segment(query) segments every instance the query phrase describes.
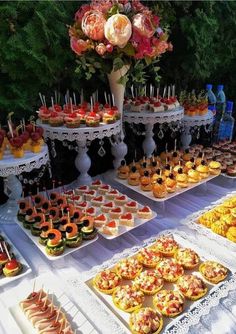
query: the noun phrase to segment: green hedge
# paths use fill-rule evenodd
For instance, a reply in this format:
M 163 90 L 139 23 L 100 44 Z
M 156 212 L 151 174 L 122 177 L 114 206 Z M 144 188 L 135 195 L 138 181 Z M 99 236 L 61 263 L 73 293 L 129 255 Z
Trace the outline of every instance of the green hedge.
M 67 29 L 67 25 L 72 23 L 75 11 L 81 5 L 81 1 L 49 1 L 6 1 L 0 3 L 0 64 L 1 68 L 0 83 L 0 117 L 2 121 L 10 111 L 14 111 L 17 117 L 24 115 L 28 117 L 39 103 L 38 92 L 49 94 L 55 89 L 65 92 L 67 88 L 77 91 L 83 86 L 88 94 L 98 86 L 98 78 L 94 78 L 90 83 L 76 79 L 74 55 L 70 50 Z M 236 64 L 234 60 L 236 52 L 236 2 L 218 1 L 165 1 L 159 2 L 149 1 L 150 5 L 156 7 L 163 18 L 163 22 L 167 22 L 171 29 L 171 39 L 174 45 L 174 51 L 163 56 L 160 64 L 163 83 L 176 83 L 177 89 L 184 88 L 201 88 L 207 82 L 225 84 L 227 96 L 234 100 L 236 89 Z M 149 75 L 152 82 L 152 72 L 150 67 Z

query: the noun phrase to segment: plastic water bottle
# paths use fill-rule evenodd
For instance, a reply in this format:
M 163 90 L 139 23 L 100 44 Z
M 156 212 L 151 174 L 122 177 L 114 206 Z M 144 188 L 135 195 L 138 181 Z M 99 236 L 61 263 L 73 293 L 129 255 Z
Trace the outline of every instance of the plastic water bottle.
M 216 97 L 212 90 L 212 84 L 207 84 L 206 86 L 208 101 L 208 105 L 210 108 L 213 107 L 211 108 L 215 107 L 216 103 Z
M 232 101 L 227 101 L 227 103 L 225 113 L 224 112 L 220 121 L 219 130 L 218 140 L 229 140 L 231 141 L 233 136 L 235 119 L 234 119 L 232 115 L 233 103 Z
M 217 119 L 221 119 L 221 117 L 225 109 L 226 98 L 225 96 L 224 89 L 223 91 L 224 87 L 223 85 L 219 85 L 217 86 L 216 103 L 216 107 Z

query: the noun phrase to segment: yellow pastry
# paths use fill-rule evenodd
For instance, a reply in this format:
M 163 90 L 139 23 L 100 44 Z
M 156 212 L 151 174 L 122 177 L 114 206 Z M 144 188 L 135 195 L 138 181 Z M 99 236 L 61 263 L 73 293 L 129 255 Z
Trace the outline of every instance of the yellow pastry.
M 209 164 L 209 171 L 211 175 L 219 175 L 221 172 L 221 166 L 220 162 L 216 161 L 211 161 Z
M 196 252 L 189 248 L 179 248 L 176 252 L 174 256 L 178 263 L 180 263 L 183 267 L 185 269 L 192 269 L 199 265 L 200 260 L 199 256 Z
M 160 177 L 164 182 L 166 179 L 166 178 L 163 174 L 162 176 L 161 169 L 158 168 L 152 176 L 151 181 L 152 184 L 155 184 Z
M 214 210 L 218 215 L 219 218 L 222 214 L 223 215 L 230 213 L 230 208 L 225 207 L 222 205 L 218 206 L 217 205 L 214 209 Z
M 194 160 L 194 158 L 191 158 L 190 160 L 185 163 L 185 166 L 187 170 L 193 169 L 191 168 L 195 165 Z
M 226 215 L 222 215 L 221 220 L 223 222 L 229 226 L 236 226 L 236 217 L 235 217 L 231 214 L 224 214 Z
M 165 182 L 168 194 L 169 193 L 174 193 L 176 191 L 177 183 L 176 179 L 175 178 L 173 173 L 170 173 Z
M 137 255 L 137 259 L 144 267 L 151 268 L 155 268 L 157 264 L 162 258 L 162 257 L 161 253 L 157 250 L 149 248 L 144 248 L 140 250 Z
M 159 334 L 161 331 L 163 327 L 163 320 L 161 314 L 157 311 L 149 307 L 145 307 L 138 310 L 137 310 L 131 314 L 129 322 L 130 329 L 132 334 Z
M 183 160 L 185 161 L 189 161 L 192 157 L 189 151 L 189 149 L 186 149 L 182 157 Z
M 135 287 L 140 290 L 146 295 L 153 295 L 159 291 L 160 290 L 161 290 L 164 284 L 164 280 L 163 279 L 160 275 L 157 270 L 148 270 L 141 272 L 139 276 L 135 278 L 134 283 L 133 283 Z
M 121 280 L 120 276 L 115 273 L 115 272 L 108 269 L 97 274 L 93 280 L 93 285 L 100 291 L 106 294 L 112 294 L 116 287 L 120 284 Z
M 194 168 L 196 166 L 194 165 L 193 164 L 192 169 L 191 168 L 188 172 L 188 179 L 189 183 L 198 183 L 201 179 L 199 172 Z
M 223 206 L 226 208 L 231 209 L 235 207 L 236 207 L 236 200 L 234 198 L 230 198 L 232 199 L 229 199 L 223 202 L 222 205 Z
M 181 264 L 178 263 L 175 259 L 171 258 L 165 258 L 158 262 L 156 269 L 164 280 L 168 282 L 176 282 L 180 276 L 184 275 L 184 270 Z
M 199 277 L 195 275 L 184 275 L 178 279 L 177 286 L 180 291 L 186 298 L 194 301 L 199 299 L 203 297 L 207 292 L 207 287 L 203 280 Z
M 219 217 L 217 213 L 213 210 L 209 211 L 203 214 L 203 215 L 199 217 L 198 222 L 203 225 L 209 228 L 210 228 L 213 222 L 217 221 Z
M 131 170 L 128 177 L 128 184 L 133 185 L 131 186 L 136 186 L 140 184 L 140 175 L 135 166 L 134 165 L 131 169 Z
M 127 179 L 129 175 L 129 168 L 126 164 L 125 160 L 123 160 L 121 161 L 121 165 L 118 169 L 118 174 L 117 172 L 118 178 L 123 179 Z
M 162 178 L 158 178 L 157 182 L 153 186 L 153 193 L 154 197 L 158 198 L 162 198 L 166 197 L 167 193 L 167 191 L 166 184 L 164 183 Z
M 209 168 L 204 160 L 203 159 L 201 163 L 199 166 L 198 165 L 196 169 L 199 173 L 201 178 L 203 179 L 208 177 L 209 175 Z
M 183 173 L 183 169 L 181 167 L 178 171 L 178 174 L 176 176 L 177 185 L 181 188 L 187 188 L 188 186 L 188 177 L 187 175 Z
M 144 301 L 144 295 L 142 291 L 136 289 L 135 286 L 125 285 L 121 286 L 118 286 L 113 293 L 112 298 L 114 305 L 121 310 L 130 313 L 141 308 Z
M 151 191 L 152 189 L 152 187 L 150 175 L 147 169 L 145 172 L 144 170 L 144 174 L 145 175 L 141 176 L 140 181 L 140 185 L 142 190 L 145 191 Z
M 164 315 L 168 317 L 174 317 L 181 313 L 183 311 L 184 305 L 184 298 L 182 294 L 178 291 L 176 290 L 161 290 L 154 296 L 153 301 L 154 306 Z
M 231 240 L 231 241 L 236 243 L 236 228 L 234 225 L 233 227 L 229 227 L 229 228 L 226 234 L 227 239 Z
M 225 222 L 221 221 L 217 221 L 211 224 L 211 230 L 215 233 L 221 235 L 225 237 L 229 227 Z
M 177 242 L 176 242 L 172 236 L 162 236 L 158 238 L 155 243 L 152 247 L 153 249 L 157 249 L 163 256 L 169 257 L 173 256 L 179 247 Z
M 126 258 L 128 259 L 123 259 L 118 262 L 116 266 L 116 273 L 124 279 L 130 280 L 135 278 L 135 277 L 139 275 L 142 270 L 143 267 L 142 266 L 136 259 L 132 258 Z
M 199 270 L 203 276 L 206 280 L 212 283 L 218 283 L 222 281 L 226 278 L 228 273 L 228 269 L 219 263 L 214 261 L 206 261 L 200 265 Z

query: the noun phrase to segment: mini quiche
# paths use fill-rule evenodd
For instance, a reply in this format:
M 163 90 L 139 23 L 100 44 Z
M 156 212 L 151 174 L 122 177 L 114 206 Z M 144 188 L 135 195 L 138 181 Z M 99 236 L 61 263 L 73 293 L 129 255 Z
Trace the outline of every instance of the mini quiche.
M 149 307 L 145 307 L 138 310 L 131 314 L 129 322 L 130 329 L 132 334 L 158 334 L 161 332 L 163 325 L 163 320 L 161 314 L 155 310 Z
M 155 268 L 158 262 L 162 259 L 162 255 L 161 254 L 158 250 L 149 248 L 142 248 L 137 255 L 137 259 L 144 267 L 151 268 Z
M 161 290 L 154 296 L 153 301 L 154 306 L 160 311 L 162 315 L 169 317 L 174 317 L 178 315 L 183 311 L 184 303 L 184 297 L 179 291 L 175 290 Z
M 178 279 L 177 285 L 181 293 L 187 298 L 194 301 L 199 299 L 204 296 L 207 292 L 207 287 L 203 280 L 199 277 L 195 275 L 184 275 Z
M 199 270 L 203 276 L 206 280 L 212 283 L 218 283 L 222 281 L 226 278 L 228 273 L 228 269 L 219 263 L 214 261 L 206 261 L 200 265 Z
M 184 276 L 184 270 L 181 264 L 180 264 L 174 259 L 162 259 L 157 265 L 156 269 L 163 279 L 168 282 L 176 282 L 183 274 Z
M 157 250 L 164 256 L 169 257 L 173 256 L 177 249 L 178 249 L 178 245 L 177 243 L 172 236 L 161 236 L 161 237 L 157 239 L 155 244 L 154 244 L 152 248 Z
M 148 295 L 153 295 L 159 291 L 163 286 L 164 285 L 164 281 L 160 276 L 160 274 L 156 271 L 158 270 L 148 270 L 141 272 L 139 276 L 135 278 L 133 284 L 145 294 Z
M 96 288 L 101 292 L 107 294 L 112 294 L 116 287 L 120 284 L 121 280 L 121 277 L 116 273 L 115 272 L 108 269 L 97 274 L 93 280 L 93 284 L 95 288 Z
M 137 259 L 133 258 L 126 258 L 128 259 L 123 259 L 118 262 L 116 266 L 116 273 L 124 279 L 128 279 L 129 280 L 133 279 L 137 276 L 139 275 L 143 268 L 141 264 L 139 263 Z
M 114 305 L 121 310 L 130 313 L 141 308 L 144 301 L 144 296 L 143 292 L 139 290 L 134 286 L 126 285 L 122 285 L 124 286 L 118 286 L 113 293 L 112 298 Z
M 182 265 L 184 269 L 192 269 L 199 265 L 200 260 L 199 256 L 196 252 L 189 248 L 179 248 L 175 254 L 175 259 L 176 259 L 178 263 Z

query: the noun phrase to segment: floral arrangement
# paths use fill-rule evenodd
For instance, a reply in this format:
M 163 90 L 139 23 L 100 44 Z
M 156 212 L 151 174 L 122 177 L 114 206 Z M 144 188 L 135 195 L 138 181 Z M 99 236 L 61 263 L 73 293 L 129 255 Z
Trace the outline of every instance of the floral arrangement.
M 205 115 L 208 111 L 208 100 L 206 91 L 201 91 L 198 95 L 194 90 L 191 92 L 182 91 L 180 94 L 179 103 L 184 107 L 185 113 L 186 115 L 190 116 L 194 116 Z
M 76 13 L 74 25 L 69 27 L 70 45 L 72 50 L 79 56 L 77 60 L 78 65 L 77 69 L 77 73 L 85 72 L 86 79 L 90 79 L 95 72 L 102 69 L 104 73 L 109 73 L 113 70 L 118 70 L 124 65 L 134 65 L 140 61 L 145 61 L 146 66 L 150 64 L 154 61 L 158 60 L 161 55 L 167 51 L 171 51 L 173 47 L 168 40 L 168 32 L 160 27 L 160 18 L 138 0 L 94 0 L 89 4 L 82 5 Z

